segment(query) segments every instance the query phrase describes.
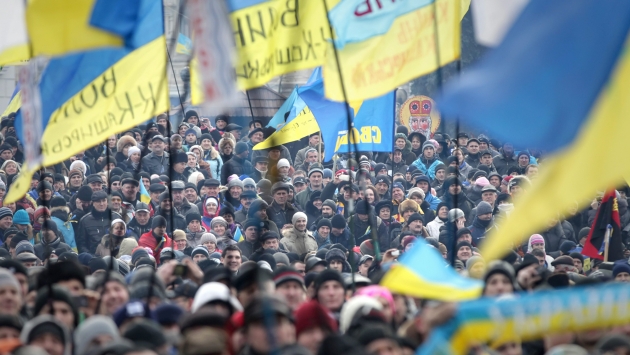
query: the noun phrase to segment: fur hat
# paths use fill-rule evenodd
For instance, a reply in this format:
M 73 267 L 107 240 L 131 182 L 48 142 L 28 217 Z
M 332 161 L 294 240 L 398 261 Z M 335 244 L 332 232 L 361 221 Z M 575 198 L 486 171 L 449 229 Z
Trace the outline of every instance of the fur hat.
M 120 137 L 116 145 L 116 147 L 117 151 L 122 153 L 123 150 L 126 145 L 137 146 L 137 141 L 132 137 L 127 135 L 123 135 L 125 136 Z
M 416 201 L 408 199 L 404 201 L 400 204 L 398 209 L 401 214 L 409 210 L 416 212 L 420 210 L 418 203 Z

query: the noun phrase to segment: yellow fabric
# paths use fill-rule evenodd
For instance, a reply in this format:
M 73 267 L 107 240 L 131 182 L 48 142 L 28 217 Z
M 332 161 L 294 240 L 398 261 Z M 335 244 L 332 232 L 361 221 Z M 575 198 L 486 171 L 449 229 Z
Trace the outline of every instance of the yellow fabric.
M 43 166 L 49 166 L 63 161 L 80 151 L 90 148 L 97 142 L 102 142 L 109 136 L 127 130 L 168 109 L 169 103 L 168 84 L 166 78 L 166 43 L 163 35 L 129 54 L 111 67 L 53 113 L 44 131 L 42 139 L 42 152 Z M 25 169 L 11 187 L 5 199 L 7 203 L 16 201 L 28 191 L 33 171 Z M 99 89 L 94 92 L 93 87 Z
M 17 111 L 21 106 L 21 91 L 18 91 L 14 97 L 12 98 L 7 107 L 0 117 L 4 117 L 13 112 L 17 112 Z
M 573 143 L 568 147 L 546 160 L 538 175 L 534 180 L 531 188 L 516 199 L 514 211 L 487 237 L 480 252 L 486 260 L 501 258 L 512 245 L 520 244 L 534 233 L 547 227 L 549 223 L 559 215 L 567 215 L 575 206 L 576 200 L 580 209 L 589 204 L 598 192 L 619 186 L 630 177 L 630 165 L 621 160 L 619 153 L 626 151 L 627 133 L 630 129 L 630 121 L 627 117 L 630 107 L 628 96 L 630 92 L 630 52 L 626 49 L 621 56 L 606 89 L 602 91 L 587 120 Z
M 346 44 L 343 49 L 338 50 L 341 72 L 349 100 L 363 100 L 383 95 L 419 76 L 426 74 L 460 57 L 460 22 L 467 11 L 471 0 L 437 0 L 434 4 L 426 6 L 397 18 L 387 33 L 361 42 Z M 323 73 L 327 98 L 337 101 L 344 101 L 344 96 L 341 89 L 339 73 L 332 42 L 329 41 Z M 434 6 L 437 6 L 440 60 L 439 67 L 435 50 L 435 34 L 433 20 Z M 328 0 L 330 10 L 335 1 Z
M 274 133 L 264 141 L 254 146 L 253 150 L 261 150 L 270 148 L 278 145 L 296 141 L 311 134 L 318 132 L 320 129 L 314 116 L 307 105 L 293 120 L 286 124 L 279 130 Z
M 234 32 L 237 55 L 236 74 L 239 88 L 244 90 L 262 86 L 275 77 L 280 75 L 299 70 L 312 68 L 323 64 L 326 47 L 326 42 L 330 35 L 324 4 L 321 0 L 299 0 L 295 1 L 277 0 L 271 0 L 259 4 L 235 11 L 230 15 Z
M 474 299 L 478 298 L 481 294 L 482 288 L 461 289 L 445 284 L 438 284 L 424 280 L 411 270 L 401 264 L 392 267 L 390 271 L 385 274 L 381 284 L 392 292 L 414 297 L 432 299 L 447 302 L 455 302 Z
M 0 51 L 0 66 L 24 64 L 30 57 L 29 53 L 29 49 L 27 44 L 22 44 L 11 47 L 4 50 Z
M 94 27 L 89 24 L 90 17 L 95 0 L 31 0 L 26 9 L 26 17 L 28 32 L 33 51 L 33 56 L 40 55 L 47 55 L 52 56 L 59 55 L 69 52 L 76 52 L 101 47 L 123 45 L 123 39 L 118 36 Z

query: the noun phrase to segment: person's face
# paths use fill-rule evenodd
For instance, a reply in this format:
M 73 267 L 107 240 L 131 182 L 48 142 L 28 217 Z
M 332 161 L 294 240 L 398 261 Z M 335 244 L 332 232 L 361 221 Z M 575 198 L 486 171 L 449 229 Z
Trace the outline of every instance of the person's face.
M 208 213 L 212 214 L 216 213 L 218 207 L 217 204 L 213 201 L 206 203 L 206 209 Z
M 201 230 L 201 225 L 200 221 L 196 220 L 192 220 L 188 225 L 188 227 L 189 231 L 194 233 L 202 231 Z
M 391 212 L 389 207 L 383 207 L 379 212 L 379 217 L 383 220 L 387 221 L 389 220 L 391 216 Z
M 463 246 L 458 250 L 457 255 L 458 259 L 459 259 L 464 262 L 469 259 L 472 255 L 472 250 L 467 246 Z
M 339 272 L 342 272 L 343 268 L 343 264 L 340 260 L 336 259 L 332 260 L 331 260 L 329 264 L 329 268 L 335 270 Z
M 257 132 L 253 134 L 250 139 L 251 139 L 251 141 L 254 145 L 263 141 L 263 133 L 261 132 Z
M 100 199 L 102 200 L 95 201 L 93 202 L 93 206 L 96 210 L 100 212 L 104 212 L 107 208 L 108 206 L 107 199 Z
M 199 121 L 198 117 L 196 116 L 191 116 L 187 119 L 187 123 L 195 125 L 198 125 Z
M 183 125 L 182 124 L 179 128 L 178 133 L 180 136 L 185 136 L 185 133 L 187 129 L 187 126 Z
M 503 147 L 503 151 L 505 154 L 506 155 L 512 155 L 514 152 L 514 148 L 512 144 L 504 144 Z
M 110 148 L 114 148 L 116 145 L 116 140 L 117 142 L 116 136 L 110 136 L 107 140 L 108 145 Z
M 617 282 L 628 283 L 630 282 L 630 274 L 626 272 L 620 272 L 615 278 L 616 283 Z
M 203 254 L 200 253 L 193 256 L 193 261 L 198 264 L 200 262 L 204 260 L 207 260 L 207 257 Z
M 501 180 L 500 178 L 496 176 L 492 176 L 489 180 L 490 184 L 494 186 L 498 189 L 501 185 Z
M 360 218 L 358 219 L 364 222 L 368 220 L 369 216 L 368 214 L 363 214 L 357 213 L 357 217 Z
M 48 189 L 46 189 L 44 190 L 39 192 L 39 195 L 41 199 L 45 201 L 49 201 L 52 197 L 52 191 Z
M 472 141 L 468 143 L 467 148 L 468 152 L 473 154 L 477 154 L 478 153 L 480 148 L 478 143 L 474 141 Z
M 310 350 L 312 354 L 317 354 L 322 342 L 330 332 L 325 330 L 318 326 L 315 326 L 301 332 L 297 339 L 297 343 L 302 346 Z
M 476 262 L 471 268 L 469 272 L 470 277 L 477 279 L 482 279 L 485 268 L 485 263 L 483 262 Z
M 17 168 L 15 164 L 11 163 L 9 163 L 5 168 L 5 172 L 8 174 L 16 174 L 17 172 Z
M 226 227 L 222 224 L 217 223 L 217 224 L 214 225 L 213 230 L 214 232 L 220 236 L 222 236 L 224 235 L 226 231 Z
M 383 195 L 384 194 L 388 191 L 388 186 L 387 184 L 383 182 L 380 182 L 375 185 L 377 186 L 375 186 L 379 194 Z
M 309 138 L 309 145 L 313 147 L 320 143 L 320 136 L 318 135 L 314 135 L 310 137 Z
M 161 125 L 166 128 L 167 126 L 167 122 L 166 118 L 161 118 L 157 120 L 157 124 L 160 125 Z
M 398 201 L 402 201 L 404 198 L 404 193 L 402 189 L 398 188 L 394 188 L 392 192 L 392 196 L 394 200 Z
M 266 172 L 268 168 L 268 163 L 265 161 L 257 161 L 255 167 L 258 171 L 265 172 Z
M 487 280 L 486 285 L 484 296 L 498 296 L 513 293 L 513 286 L 507 276 L 501 273 L 495 273 Z
M 483 221 L 488 221 L 492 219 L 492 213 L 487 213 L 489 214 L 478 215 L 478 218 Z
M 284 317 L 276 317 L 276 321 L 273 328 L 269 329 L 263 322 L 254 322 L 247 325 L 246 334 L 245 338 L 248 345 L 257 353 L 265 354 L 271 352 L 270 338 L 269 336 L 270 330 L 275 341 L 274 346 L 281 347 L 295 343 L 296 334 L 294 324 Z
M 305 269 L 305 264 L 302 262 L 296 262 L 293 266 L 295 270 L 303 276 L 306 274 Z
M 307 154 L 306 161 L 310 163 L 314 163 L 317 162 L 318 154 L 317 152 L 310 152 Z
M 283 166 L 278 168 L 278 171 L 280 175 L 285 176 L 289 173 L 290 167 Z
M 112 209 L 117 210 L 118 210 L 121 208 L 122 200 L 120 197 L 116 196 L 112 196 L 111 199 L 111 205 Z
M 523 167 L 528 165 L 529 163 L 529 157 L 525 155 L 520 155 L 518 159 L 518 162 L 519 166 Z
M 5 216 L 4 218 L 0 219 L 0 227 L 5 230 L 12 226 L 12 216 Z
M 528 170 L 526 176 L 530 178 L 534 177 L 534 176 L 538 175 L 538 167 L 536 166 L 531 166 Z
M 232 186 L 229 191 L 232 198 L 236 199 L 236 200 L 240 199 L 240 196 L 243 190 L 240 186 Z
M 489 203 L 493 207 L 496 200 L 497 194 L 491 191 L 487 191 L 482 193 L 482 200 Z
M 358 273 L 363 276 L 367 277 L 368 275 L 368 271 L 372 264 L 373 260 L 370 259 L 368 260 L 359 266 L 359 268 Z
M 163 202 L 160 202 L 160 209 L 164 211 L 170 211 L 171 209 L 171 200 L 168 198 L 166 198 L 161 201 Z
M 179 239 L 175 241 L 176 247 L 177 245 L 177 250 L 183 251 L 187 246 L 187 240 L 185 239 Z
M 509 342 L 498 347 L 497 348 L 496 350 L 499 355 L 521 355 L 523 354 L 522 347 L 520 343 L 513 342 Z
M 282 205 L 286 203 L 287 201 L 288 195 L 286 191 L 284 190 L 277 190 L 274 194 L 274 199 L 276 203 Z
M 245 236 L 245 240 L 246 240 L 253 243 L 254 242 L 257 240 L 258 236 L 258 231 L 257 227 L 253 226 L 249 226 L 244 232 Z
M 480 160 L 481 164 L 488 166 L 491 166 L 493 162 L 493 159 L 491 155 L 489 154 L 484 154 L 481 158 Z
M 269 249 L 278 250 L 279 248 L 279 243 L 278 239 L 274 238 L 272 238 L 264 241 L 263 245 L 263 249 Z
M 109 281 L 106 285 L 102 298 L 102 303 L 104 308 L 107 315 L 111 315 L 118 309 L 129 301 L 129 294 L 127 290 L 124 286 L 119 283 L 115 281 Z
M 17 279 L 20 285 L 20 292 L 22 299 L 24 299 L 28 293 L 28 286 L 29 288 L 28 282 L 28 278 L 26 275 L 19 273 L 14 273 L 15 278 Z
M 255 214 L 256 217 L 262 219 L 267 219 L 266 208 L 262 208 L 257 212 Z
M 330 228 L 327 226 L 323 226 L 318 229 L 318 233 L 322 238 L 326 238 L 329 236 L 330 232 Z
M 314 207 L 318 208 L 316 209 L 321 209 L 322 205 L 322 200 L 320 199 L 315 199 L 313 202 Z
M 416 150 L 420 148 L 421 146 L 421 142 L 419 138 L 415 136 L 414 136 L 411 141 L 412 149 Z
M 62 301 L 52 300 L 53 310 L 53 315 L 59 322 L 63 324 L 69 329 L 74 329 L 74 314 L 72 309 L 70 305 Z M 46 304 L 40 311 L 38 315 L 47 314 L 51 314 L 49 304 Z
M 464 241 L 470 243 L 472 243 L 472 236 L 469 234 L 464 234 L 457 238 L 457 243 Z
M 581 260 L 577 258 L 573 258 L 573 264 L 576 270 L 580 273 L 583 271 L 583 264 Z
M 223 259 L 223 263 L 226 268 L 233 272 L 237 271 L 241 264 L 241 255 L 239 251 L 233 250 L 229 250 L 231 251 L 228 251 Z
M 395 151 L 393 155 L 393 161 L 396 163 L 400 163 L 402 160 L 402 152 L 398 151 Z
M 435 149 L 431 146 L 427 146 L 423 151 L 425 158 L 430 159 L 435 155 Z
M 539 261 L 539 265 L 541 266 L 545 265 L 545 257 L 541 256 L 535 256 L 538 260 Z
M 324 217 L 329 217 L 333 215 L 334 212 L 333 212 L 332 208 L 328 206 L 322 205 L 322 215 L 326 216 Z
M 458 184 L 451 184 L 453 185 L 449 186 L 449 193 L 452 195 L 456 195 L 460 193 L 461 191 L 461 186 Z
M 396 141 L 396 148 L 403 150 L 405 147 L 406 143 L 405 139 L 401 138 L 398 138 Z
M 79 174 L 74 174 L 70 179 L 70 186 L 75 187 L 80 187 L 82 184 L 82 176 Z
M 532 243 L 532 249 L 539 249 L 544 251 L 545 249 L 545 244 L 543 243 Z
M 343 228 L 337 228 L 333 227 L 331 230 L 332 234 L 339 236 L 343 234 L 345 229 Z
M 187 200 L 191 203 L 195 202 L 197 199 L 197 193 L 195 189 L 191 188 L 188 188 L 184 190 L 184 193 Z
M 93 191 L 94 192 L 101 191 L 102 189 L 102 183 L 100 182 L 91 182 L 93 183 L 89 183 L 89 185 Z
M 64 355 L 64 345 L 62 341 L 49 333 L 45 333 L 40 335 L 39 335 L 32 340 L 30 342 L 28 345 L 36 346 L 42 349 L 49 355 Z
M 148 212 L 144 211 L 137 211 L 135 215 L 135 219 L 137 220 L 140 225 L 145 225 L 148 223 L 150 216 L 150 215 Z
M 196 134 L 192 133 L 188 133 L 185 138 L 187 143 L 196 143 Z
M 468 138 L 466 137 L 460 137 L 456 140 L 458 141 L 458 145 L 461 147 L 462 146 L 466 146 L 468 141 Z
M 11 315 L 18 315 L 22 306 L 22 299 L 20 294 L 20 290 L 12 286 L 7 285 L 0 287 L 0 314 Z
M 273 161 L 277 161 L 279 160 L 281 155 L 281 151 L 277 149 L 273 149 L 268 152 L 268 158 Z
M 296 222 L 295 223 L 295 228 L 299 231 L 303 231 L 307 228 L 306 227 L 307 222 L 305 218 L 298 218 Z
M 522 189 L 520 186 L 516 185 L 515 185 L 510 188 L 510 194 L 514 199 L 517 195 L 518 197 L 522 191 Z
M 5 160 L 11 160 L 13 154 L 11 150 L 5 150 L 4 152 L 3 150 L 1 154 L 0 152 L 0 156 Z
M 339 282 L 335 281 L 325 281 L 317 292 L 317 298 L 321 305 L 330 311 L 337 311 L 340 309 L 344 302 L 345 291 L 343 286 Z
M 188 161 L 187 166 L 192 168 L 196 167 L 197 161 L 197 159 L 195 155 L 193 154 L 188 154 Z
M 171 192 L 173 200 L 173 202 L 177 205 L 179 205 L 183 203 L 184 195 L 184 191 L 182 190 L 172 190 Z
M 164 149 L 164 142 L 161 140 L 157 139 L 152 142 L 152 152 L 158 155 L 160 155 L 163 153 Z
M 166 231 L 166 226 L 160 226 L 153 228 L 153 232 L 158 236 L 160 237 L 164 235 Z
M 411 232 L 415 233 L 416 235 L 421 234 L 423 225 L 421 221 L 417 220 L 415 220 L 409 224 L 409 228 Z
M 285 299 L 290 308 L 293 310 L 297 309 L 306 299 L 306 293 L 304 287 L 299 283 L 295 281 L 288 281 L 283 283 L 276 287 L 276 293 Z
M 13 328 L 9 327 L 0 327 L 0 340 L 18 339 L 20 335 L 19 331 Z
M 219 186 L 208 186 L 206 189 L 206 195 L 209 197 L 218 197 L 219 193 Z

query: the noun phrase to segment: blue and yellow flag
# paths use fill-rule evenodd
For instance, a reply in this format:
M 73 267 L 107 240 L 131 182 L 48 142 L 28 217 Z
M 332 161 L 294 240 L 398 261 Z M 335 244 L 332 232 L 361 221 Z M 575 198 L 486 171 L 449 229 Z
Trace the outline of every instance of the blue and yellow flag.
M 15 89 L 10 100 L 10 101 L 5 110 L 0 117 L 5 117 L 9 114 L 15 112 L 17 112 L 21 106 L 21 95 L 19 87 L 19 83 Z
M 51 59 L 41 78 L 40 86 L 44 132 L 42 138 L 42 165 L 47 166 L 58 163 L 77 153 L 105 140 L 109 136 L 133 127 L 168 109 L 168 85 L 166 77 L 166 46 L 163 27 L 162 5 L 159 1 L 139 0 L 138 13 L 134 16 L 122 16 L 112 19 L 111 11 L 94 9 L 94 15 L 101 15 L 92 20 L 96 22 L 106 22 L 109 31 L 125 38 L 125 46 L 118 48 L 106 48 L 77 53 Z M 6 200 L 13 201 L 21 197 L 29 188 L 31 171 L 23 171 L 7 195 Z M 19 113 L 15 125 L 19 137 L 24 130 Z M 122 3 L 127 0 L 110 1 L 112 7 L 116 3 Z
M 581 209 L 599 192 L 623 183 L 630 175 L 630 165 L 619 162 L 619 153 L 626 150 L 627 133 L 630 127 L 627 115 L 630 110 L 630 55 L 628 37 L 630 26 L 630 2 L 605 3 L 580 0 L 569 3 L 533 0 L 525 9 L 499 47 L 489 53 L 476 67 L 471 69 L 452 85 L 445 88 L 445 95 L 437 100 L 443 113 L 451 117 L 460 117 L 464 124 L 482 128 L 496 138 L 522 146 L 544 149 L 551 153 L 532 186 L 515 201 L 515 209 L 504 221 L 498 230 L 487 237 L 482 253 L 487 260 L 501 257 L 514 244 L 518 244 L 532 234 L 547 227 L 557 216 L 570 213 L 577 201 Z M 531 21 L 537 22 L 536 30 L 532 32 Z
M 606 329 L 627 324 L 630 320 L 630 294 L 628 286 L 622 283 L 608 283 L 585 287 L 574 287 L 557 290 L 542 291 L 499 299 L 488 297 L 458 304 L 457 312 L 448 322 L 432 331 L 430 336 L 417 351 L 417 355 L 451 354 L 456 355 L 468 354 L 470 347 L 485 344 L 494 349 L 502 345 L 512 342 L 518 343 L 541 339 L 549 335 L 563 334 L 600 329 Z
M 239 89 L 249 89 L 261 86 L 277 76 L 299 70 L 320 66 L 324 63 L 327 41 L 330 37 L 330 31 L 326 19 L 326 13 L 323 1 L 303 0 L 228 0 L 237 53 L 236 73 Z
M 455 60 L 460 57 L 460 23 L 470 4 L 470 0 L 439 0 L 385 1 L 372 4 L 363 0 L 327 0 L 330 22 L 334 32 L 334 41 L 329 43 L 324 70 L 324 78 L 327 97 L 335 101 L 344 101 L 344 95 L 339 76 L 343 78 L 348 101 L 362 100 L 379 97 L 395 89 L 399 86 Z M 337 47 L 337 54 L 333 49 L 333 45 Z
M 189 55 L 192 53 L 192 40 L 183 34 L 179 32 L 176 48 L 176 53 L 182 54 Z
M 141 202 L 148 204 L 150 203 L 151 199 L 150 195 L 146 189 L 146 188 L 142 182 L 141 180 L 140 185 L 140 198 Z
M 421 238 L 418 238 L 411 250 L 403 254 L 398 264 L 394 264 L 384 277 L 381 284 L 393 292 L 414 297 L 450 302 L 474 299 L 481 295 L 483 282 L 461 276 L 451 267 L 435 248 L 431 246 Z

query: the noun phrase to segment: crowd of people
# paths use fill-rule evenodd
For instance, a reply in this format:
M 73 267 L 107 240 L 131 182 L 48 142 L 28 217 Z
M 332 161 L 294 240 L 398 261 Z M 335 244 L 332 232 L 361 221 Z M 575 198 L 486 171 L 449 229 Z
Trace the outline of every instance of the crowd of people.
M 379 284 L 385 273 L 413 248 L 419 238 L 443 257 L 443 262 L 426 268 L 454 268 L 463 276 L 483 281 L 483 297 L 514 297 L 538 290 L 607 282 L 630 282 L 630 266 L 626 260 L 603 262 L 580 254 L 599 205 L 597 198 L 589 208 L 556 218 L 547 229 L 531 236 L 524 245 L 514 245 L 502 261 L 485 261 L 478 248 L 513 208 L 512 200 L 528 188 L 545 162 L 539 152 L 486 137 L 459 132 L 453 137 L 441 132 L 429 138 L 398 125 L 393 152 L 339 154 L 332 162 L 322 162 L 325 150 L 319 132 L 292 143 L 263 150 L 253 149 L 275 131 L 256 118 L 243 128 L 222 114 L 211 121 L 190 109 L 180 125 L 172 128 L 166 113 L 34 175 L 29 192 L 15 203 L 1 203 L 0 215 L 0 354 L 188 355 L 343 354 L 411 355 L 430 335 L 433 329 L 452 317 L 458 305 L 396 294 Z M 630 354 L 629 326 L 547 337 L 536 341 L 483 343 L 470 350 L 474 354 Z M 0 122 L 0 198 L 4 197 L 20 172 L 24 159 L 11 115 Z M 630 227 L 626 186 L 618 189 L 618 205 L 625 243 Z

